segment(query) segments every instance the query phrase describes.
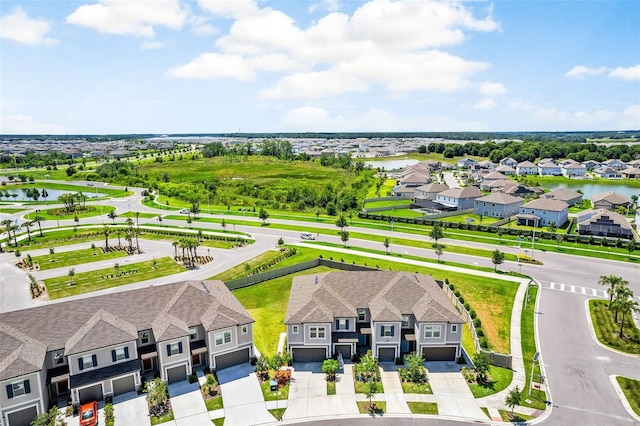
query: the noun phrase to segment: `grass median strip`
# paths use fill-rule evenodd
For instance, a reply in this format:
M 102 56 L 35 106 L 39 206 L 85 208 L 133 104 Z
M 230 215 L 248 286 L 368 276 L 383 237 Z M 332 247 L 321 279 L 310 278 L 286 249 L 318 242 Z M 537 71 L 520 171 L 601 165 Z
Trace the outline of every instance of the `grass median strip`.
M 620 336 L 620 321 L 622 318 L 622 314 L 618 313 L 616 321 L 614 310 L 610 310 L 608 300 L 599 300 L 593 299 L 589 301 L 589 308 L 593 326 L 597 337 L 600 342 L 606 346 L 630 354 L 640 354 L 640 331 L 636 326 L 630 314 L 624 315 L 624 320 L 623 337 Z
M 39 265 L 40 270 L 45 270 L 80 264 L 95 262 L 105 260 L 117 258 L 126 257 L 127 255 L 124 251 L 120 250 L 105 252 L 99 246 L 94 249 L 91 248 L 57 253 L 34 257 L 32 258 L 33 262 Z
M 159 259 L 130 264 L 98 270 L 47 279 L 45 283 L 50 299 L 56 299 L 95 291 L 147 280 L 155 278 L 179 273 L 187 270 L 168 257 L 159 258 Z
M 439 415 L 437 403 L 425 402 L 407 402 L 412 414 Z
M 640 416 L 640 381 L 620 376 L 616 376 L 616 379 L 622 390 L 630 406 L 636 415 Z

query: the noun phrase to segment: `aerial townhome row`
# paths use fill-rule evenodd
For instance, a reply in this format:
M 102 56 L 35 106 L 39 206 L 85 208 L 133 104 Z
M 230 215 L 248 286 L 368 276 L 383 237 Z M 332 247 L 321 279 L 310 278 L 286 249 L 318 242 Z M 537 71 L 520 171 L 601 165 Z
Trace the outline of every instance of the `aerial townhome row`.
M 252 318 L 221 281 L 187 281 L 52 304 L 34 308 L 0 314 L 0 424 L 9 426 L 28 425 L 38 415 L 48 410 L 49 405 L 70 397 L 74 405 L 137 390 L 141 384 L 141 376 L 157 376 L 170 383 L 186 379 L 195 367 L 208 366 L 213 369 L 220 369 L 247 362 L 253 354 Z

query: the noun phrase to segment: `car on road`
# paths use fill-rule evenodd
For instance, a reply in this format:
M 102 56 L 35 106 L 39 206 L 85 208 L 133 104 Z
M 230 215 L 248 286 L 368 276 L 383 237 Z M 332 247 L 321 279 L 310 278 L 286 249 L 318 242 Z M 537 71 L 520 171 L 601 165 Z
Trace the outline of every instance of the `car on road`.
M 79 422 L 80 426 L 94 426 L 98 425 L 98 403 L 95 401 L 81 405 L 79 412 Z
M 94 183 L 90 182 L 86 184 L 88 185 L 86 186 L 94 186 Z
M 300 238 L 304 240 L 314 240 L 316 239 L 314 234 L 312 233 L 307 232 L 303 232 L 302 234 L 301 232 Z
M 182 214 L 188 214 L 190 213 L 188 209 L 181 209 L 180 212 Z

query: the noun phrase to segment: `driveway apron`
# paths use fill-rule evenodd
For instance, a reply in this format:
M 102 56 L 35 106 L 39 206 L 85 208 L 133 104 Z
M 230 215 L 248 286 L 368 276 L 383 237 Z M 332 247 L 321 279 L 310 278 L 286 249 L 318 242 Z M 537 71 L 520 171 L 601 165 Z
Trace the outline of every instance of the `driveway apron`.
M 399 377 L 395 365 L 391 367 L 384 365 L 381 372 L 381 379 L 384 389 L 384 393 L 386 401 L 386 412 L 392 414 L 410 414 L 411 412 L 406 402 L 405 397 Z
M 150 420 L 148 416 L 148 408 L 146 398 L 146 394 L 138 395 L 137 392 L 131 392 L 113 397 L 114 416 L 117 420 L 118 423 L 128 425 L 146 425 L 150 424 Z
M 274 422 L 275 418 L 268 412 L 260 386 L 259 382 L 255 374 L 254 369 L 250 364 L 246 363 L 241 365 L 218 371 L 217 374 L 221 387 L 224 405 L 225 415 L 225 426 L 232 426 L 236 425 L 243 426 Z
M 442 372 L 444 373 L 429 373 L 429 381 L 438 406 L 439 415 L 462 417 L 472 419 L 481 419 L 486 420 L 487 418 L 483 411 L 479 408 L 476 401 L 468 387 L 461 373 Z
M 199 383 L 190 383 L 186 380 L 181 382 L 169 385 L 169 392 L 171 403 L 176 425 L 180 426 L 199 425 L 209 425 L 211 424 L 203 398 L 200 391 Z

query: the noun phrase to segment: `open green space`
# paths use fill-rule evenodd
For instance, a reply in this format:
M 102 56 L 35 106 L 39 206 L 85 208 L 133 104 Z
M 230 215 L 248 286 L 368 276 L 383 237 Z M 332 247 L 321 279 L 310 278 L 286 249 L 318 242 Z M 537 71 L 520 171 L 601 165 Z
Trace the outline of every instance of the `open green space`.
M 126 257 L 127 255 L 124 251 L 120 250 L 105 252 L 99 246 L 93 249 L 91 248 L 57 253 L 33 257 L 32 260 L 39 265 L 40 270 L 45 270 L 81 264 L 117 258 Z
M 27 209 L 17 208 L 0 208 L 0 213 L 11 214 L 12 214 L 24 211 Z
M 441 219 L 442 221 L 458 223 L 467 223 L 479 225 L 489 225 L 498 221 L 500 218 L 491 217 L 478 215 L 479 214 L 467 213 L 469 214 L 464 214 L 446 217 Z
M 218 279 L 223 281 L 227 281 L 239 278 L 246 276 L 247 268 L 246 270 L 246 265 L 249 265 L 250 268 L 254 268 L 267 262 L 283 254 L 278 250 L 269 250 L 251 259 L 250 262 L 246 262 L 238 265 L 223 272 L 210 279 Z
M 73 219 L 77 216 L 79 218 L 83 218 L 104 215 L 116 210 L 116 208 L 112 206 L 102 205 L 92 205 L 88 204 L 83 210 L 79 210 L 75 212 L 64 212 L 62 208 L 47 209 L 41 210 L 38 212 L 32 212 L 24 216 L 29 220 L 34 220 L 36 216 L 40 216 L 47 220 L 58 220 Z
M 413 204 L 411 199 L 398 199 L 396 200 L 384 200 L 380 201 L 366 202 L 364 206 L 365 209 L 384 207 L 390 207 L 392 208 L 398 206 L 405 206 Z
M 102 183 L 96 184 L 97 186 L 90 187 L 68 184 L 63 184 L 51 182 L 47 180 L 36 180 L 35 182 L 14 184 L 7 185 L 2 189 L 27 189 L 25 188 L 51 189 L 63 191 L 68 191 L 72 193 L 82 192 L 88 194 L 95 192 L 113 197 L 125 197 L 133 194 L 133 192 L 125 190 L 127 188 L 111 186 L 106 186 Z M 56 201 L 55 199 L 47 198 L 45 202 L 51 203 Z M 44 204 L 45 200 L 41 196 L 38 202 Z M 77 177 L 70 179 L 73 180 L 77 180 Z M 50 179 L 56 179 L 53 175 Z M 66 173 L 62 172 L 66 178 Z M 29 175 L 29 171 L 24 174 Z
M 437 403 L 425 402 L 407 402 L 412 414 L 436 415 L 438 415 L 438 408 Z
M 475 383 L 468 384 L 471 391 L 475 398 L 481 398 L 501 391 L 507 388 L 511 383 L 513 376 L 513 372 L 511 369 L 499 367 L 492 365 L 491 364 L 488 376 L 489 376 L 487 383 L 482 385 Z
M 281 387 L 279 387 L 277 391 L 270 391 L 270 382 L 268 379 L 267 381 L 260 383 L 264 398 L 265 401 L 288 400 L 289 390 L 289 383 Z
M 392 190 L 396 184 L 396 179 L 385 179 L 383 184 L 381 186 L 378 193 L 376 193 L 377 187 L 375 183 L 370 186 L 367 192 L 366 197 L 367 199 L 372 198 L 376 198 L 389 196 L 392 194 Z
M 630 406 L 636 415 L 640 416 L 640 381 L 620 376 L 616 376 L 616 379 L 624 394 Z
M 176 274 L 187 270 L 168 257 L 158 258 L 160 259 L 122 265 L 118 268 L 115 267 L 75 274 L 72 276 L 62 276 L 44 280 L 50 299 L 56 299 L 81 294 L 147 280 L 159 277 Z
M 417 211 L 410 209 L 404 208 L 406 209 L 392 209 L 381 211 L 376 211 L 375 214 L 377 214 L 394 217 L 398 218 L 402 217 L 403 218 L 414 218 L 421 217 L 425 215 L 423 212 Z
M 620 322 L 622 318 L 622 314 L 618 312 L 618 318 L 616 322 L 614 310 L 609 310 L 609 301 L 592 299 L 589 303 L 590 314 L 595 333 L 599 341 L 604 345 L 623 352 L 631 354 L 640 354 L 640 330 L 636 327 L 631 315 L 627 314 L 624 319 L 623 337 L 620 337 Z
M 535 331 L 534 324 L 536 312 L 535 308 L 538 292 L 538 286 L 531 286 L 528 290 L 526 299 L 524 303 L 521 315 L 521 342 L 526 378 L 526 384 L 522 391 L 527 393 L 527 398 L 523 398 L 521 405 L 543 410 L 546 408 L 546 396 L 545 392 L 534 388 L 530 396 L 528 394 L 528 390 L 532 379 L 531 374 L 532 360 L 537 350 L 535 339 Z M 533 373 L 533 379 L 538 382 L 538 378 L 542 374 L 538 363 L 536 363 Z M 532 400 L 527 404 L 526 399 Z
M 127 211 L 119 214 L 118 215 L 119 218 L 137 218 L 135 217 L 142 218 L 157 218 L 159 214 L 142 212 Z

